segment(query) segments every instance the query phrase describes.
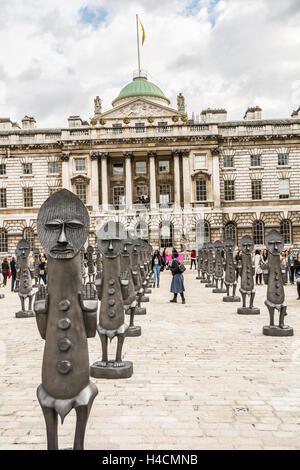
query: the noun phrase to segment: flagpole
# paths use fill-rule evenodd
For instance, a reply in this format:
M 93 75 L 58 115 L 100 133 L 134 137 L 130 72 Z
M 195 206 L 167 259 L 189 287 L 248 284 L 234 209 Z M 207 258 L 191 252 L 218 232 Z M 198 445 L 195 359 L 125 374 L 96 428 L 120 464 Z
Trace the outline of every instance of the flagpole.
M 139 38 L 138 21 L 138 14 L 136 14 L 136 18 L 137 32 L 137 43 L 138 59 L 138 74 L 140 78 L 141 75 L 140 58 L 140 56 L 139 42 Z

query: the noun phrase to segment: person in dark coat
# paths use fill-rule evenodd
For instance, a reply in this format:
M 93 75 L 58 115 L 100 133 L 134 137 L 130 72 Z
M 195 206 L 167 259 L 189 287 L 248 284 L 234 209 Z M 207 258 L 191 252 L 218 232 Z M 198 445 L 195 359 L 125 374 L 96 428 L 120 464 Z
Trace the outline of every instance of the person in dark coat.
M 294 263 L 294 271 L 296 279 L 297 288 L 298 296 L 297 300 L 300 300 L 300 252 L 298 252 Z
M 197 256 L 196 254 L 196 250 L 192 250 L 191 253 L 190 257 L 191 261 L 190 269 L 192 269 L 193 263 L 195 267 L 195 271 L 197 269 L 196 264 L 196 260 Z
M 154 274 L 154 282 L 153 287 L 155 287 L 155 282 L 157 283 L 157 287 L 159 287 L 160 277 L 160 273 L 163 269 L 165 265 L 165 262 L 160 254 L 158 250 L 155 250 L 154 254 L 152 258 L 152 270 Z
M 42 278 L 44 285 L 47 285 L 47 278 L 46 265 L 46 261 L 44 257 L 43 258 L 42 256 L 41 261 L 39 264 L 39 272 L 40 278 Z
M 14 291 L 15 284 L 16 278 L 16 260 L 15 256 L 13 256 L 11 261 L 10 262 L 11 280 L 11 291 Z
M 184 285 L 184 281 L 183 274 L 180 272 L 179 267 L 179 262 L 177 259 L 179 255 L 177 251 L 178 250 L 173 249 L 172 254 L 173 260 L 171 265 L 167 266 L 168 267 L 166 268 L 171 270 L 173 276 L 171 285 L 170 290 L 174 295 L 173 299 L 169 301 L 172 302 L 176 303 L 177 301 L 177 297 L 178 293 L 180 294 L 182 299 L 182 303 L 185 304 L 185 300 L 184 293 L 185 290 Z
M 2 263 L 2 269 L 3 281 L 3 285 L 6 286 L 7 280 L 7 278 L 9 274 L 9 268 L 8 259 L 6 258 L 5 257 Z

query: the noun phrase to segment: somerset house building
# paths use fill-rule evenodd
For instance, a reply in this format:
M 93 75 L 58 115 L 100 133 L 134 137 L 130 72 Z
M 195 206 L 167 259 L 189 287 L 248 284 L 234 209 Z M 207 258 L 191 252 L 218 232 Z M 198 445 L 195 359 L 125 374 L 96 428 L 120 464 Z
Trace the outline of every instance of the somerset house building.
M 252 235 L 256 247 L 263 247 L 266 233 L 274 228 L 282 233 L 286 247 L 300 248 L 300 109 L 293 111 L 290 119 L 262 119 L 262 110 L 258 107 L 248 108 L 239 121 L 227 121 L 226 109 L 204 109 L 198 119 L 189 119 L 185 111 L 184 97 L 180 94 L 174 107 L 163 91 L 142 73 L 125 86 L 114 100 L 111 109 L 103 110 L 101 99 L 97 96 L 94 101 L 94 116 L 88 123 L 79 116 L 70 116 L 66 127 L 51 129 L 39 128 L 33 117 L 25 116 L 21 125 L 4 116 L 0 120 L 0 256 L 13 254 L 17 243 L 24 236 L 33 247 L 40 248 L 36 230 L 37 215 L 40 205 L 54 192 L 64 187 L 77 194 L 86 205 L 90 213 L 91 225 L 88 243 L 94 244 L 97 230 L 109 219 L 119 220 L 131 231 L 148 240 L 156 248 L 173 246 L 180 250 L 196 249 L 200 242 L 233 236 L 237 245 L 244 234 Z

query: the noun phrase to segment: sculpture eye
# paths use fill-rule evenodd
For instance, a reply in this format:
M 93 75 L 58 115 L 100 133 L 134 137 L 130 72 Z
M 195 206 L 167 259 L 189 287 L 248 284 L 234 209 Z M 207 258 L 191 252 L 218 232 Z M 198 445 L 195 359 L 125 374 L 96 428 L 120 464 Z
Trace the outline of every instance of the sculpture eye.
M 58 220 L 52 220 L 54 221 L 50 221 L 45 224 L 45 227 L 48 229 L 52 230 L 56 230 L 60 229 L 62 225 L 62 221 Z
M 67 222 L 66 221 L 66 226 L 71 229 L 79 229 L 83 227 L 84 225 L 81 221 L 77 220 L 72 220 Z

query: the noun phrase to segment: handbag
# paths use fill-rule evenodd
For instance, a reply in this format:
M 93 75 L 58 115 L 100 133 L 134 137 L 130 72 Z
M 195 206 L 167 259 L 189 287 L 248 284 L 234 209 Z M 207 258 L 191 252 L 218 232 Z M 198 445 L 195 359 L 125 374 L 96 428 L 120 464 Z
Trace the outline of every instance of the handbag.
M 178 265 L 178 269 L 179 273 L 183 274 L 182 273 L 186 270 L 186 268 L 183 263 L 179 263 Z
M 40 275 L 44 275 L 44 270 L 40 270 L 39 273 Z

